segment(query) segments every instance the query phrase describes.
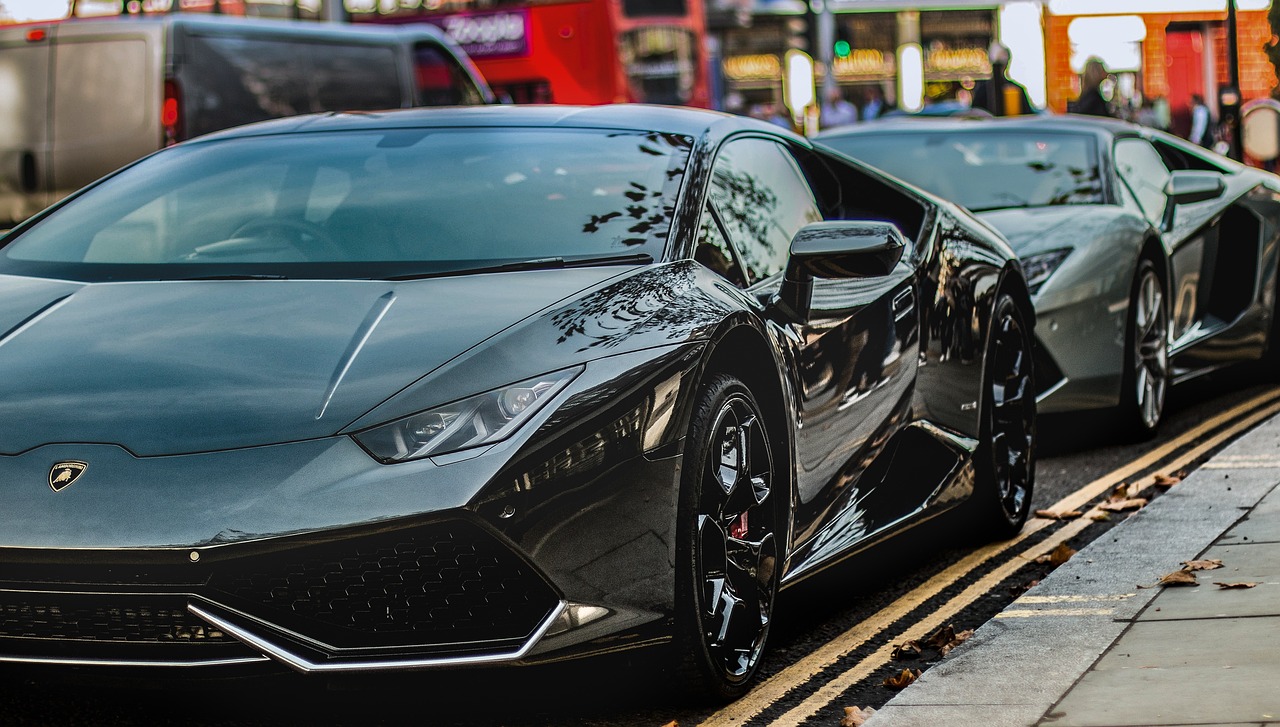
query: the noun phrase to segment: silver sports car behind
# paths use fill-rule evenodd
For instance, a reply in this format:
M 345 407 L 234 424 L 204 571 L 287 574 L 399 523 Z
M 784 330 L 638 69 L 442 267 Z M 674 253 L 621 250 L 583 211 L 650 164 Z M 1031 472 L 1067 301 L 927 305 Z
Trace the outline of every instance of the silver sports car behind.
M 1152 434 L 1160 421 L 1168 385 L 1238 362 L 1261 360 L 1268 371 L 1280 369 L 1280 325 L 1277 318 L 1277 273 L 1280 244 L 1280 176 L 1238 163 L 1166 133 L 1124 122 L 1076 115 L 995 119 L 882 122 L 821 133 L 817 141 L 968 208 L 1007 237 L 1021 258 L 1037 311 L 1037 378 L 1062 382 L 1040 401 L 1042 413 L 1111 409 L 1119 413 L 1121 426 L 1140 437 Z

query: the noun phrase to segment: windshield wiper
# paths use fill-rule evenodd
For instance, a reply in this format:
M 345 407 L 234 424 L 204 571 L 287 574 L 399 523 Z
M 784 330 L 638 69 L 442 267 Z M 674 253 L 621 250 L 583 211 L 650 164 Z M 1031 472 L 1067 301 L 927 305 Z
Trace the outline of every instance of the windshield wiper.
M 467 267 L 384 277 L 389 281 L 401 281 L 474 274 L 536 270 L 543 270 L 613 265 L 634 265 L 649 264 L 654 261 L 651 255 L 641 253 L 623 255 L 577 258 L 549 257 L 477 267 Z

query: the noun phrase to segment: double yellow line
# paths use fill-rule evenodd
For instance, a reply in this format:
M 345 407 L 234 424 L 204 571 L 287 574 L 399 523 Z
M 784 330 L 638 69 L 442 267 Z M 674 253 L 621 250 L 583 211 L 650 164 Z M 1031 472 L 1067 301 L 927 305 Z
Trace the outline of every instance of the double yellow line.
M 897 621 L 983 565 L 1060 521 L 1033 519 L 1012 539 L 983 546 L 902 596 L 893 603 L 754 688 L 749 694 L 704 720 L 700 727 L 737 727 L 763 712 L 791 691 L 812 681 L 823 671 L 886 630 Z M 1178 471 L 1193 464 L 1200 457 L 1280 411 L 1280 389 L 1271 389 L 1205 422 L 1077 490 L 1048 509 L 1057 512 L 1081 509 L 1141 472 L 1143 477 L 1129 484 L 1133 493 L 1153 485 L 1158 471 Z M 769 724 L 784 727 L 798 725 L 831 703 L 835 698 L 889 662 L 894 644 L 926 637 L 1023 566 L 1075 537 L 1093 522 L 1087 516 L 1067 522 L 1043 540 L 1014 555 L 917 622 L 893 634 L 883 647 L 831 678 L 805 700 Z

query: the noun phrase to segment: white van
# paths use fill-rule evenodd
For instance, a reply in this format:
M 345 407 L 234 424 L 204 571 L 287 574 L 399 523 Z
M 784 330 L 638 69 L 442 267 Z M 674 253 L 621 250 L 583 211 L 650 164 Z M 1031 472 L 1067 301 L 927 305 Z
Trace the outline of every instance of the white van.
M 0 229 L 16 223 L 100 177 L 158 148 L 209 132 L 259 120 L 311 112 L 490 103 L 494 96 L 464 52 L 438 28 L 427 24 L 379 26 L 174 13 L 164 16 L 69 20 L 46 24 L 0 27 Z

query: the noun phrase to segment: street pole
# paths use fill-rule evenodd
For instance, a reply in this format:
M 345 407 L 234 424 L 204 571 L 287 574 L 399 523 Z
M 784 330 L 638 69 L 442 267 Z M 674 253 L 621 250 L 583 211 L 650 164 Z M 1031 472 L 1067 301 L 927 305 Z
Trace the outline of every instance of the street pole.
M 1237 40 L 1236 0 L 1227 0 L 1227 18 L 1228 68 L 1229 88 L 1220 89 L 1219 100 L 1219 108 L 1223 125 L 1230 131 L 1230 147 L 1228 156 L 1238 161 L 1243 161 L 1242 140 L 1242 128 L 1240 111 L 1241 105 L 1241 95 L 1239 75 L 1239 62 Z

